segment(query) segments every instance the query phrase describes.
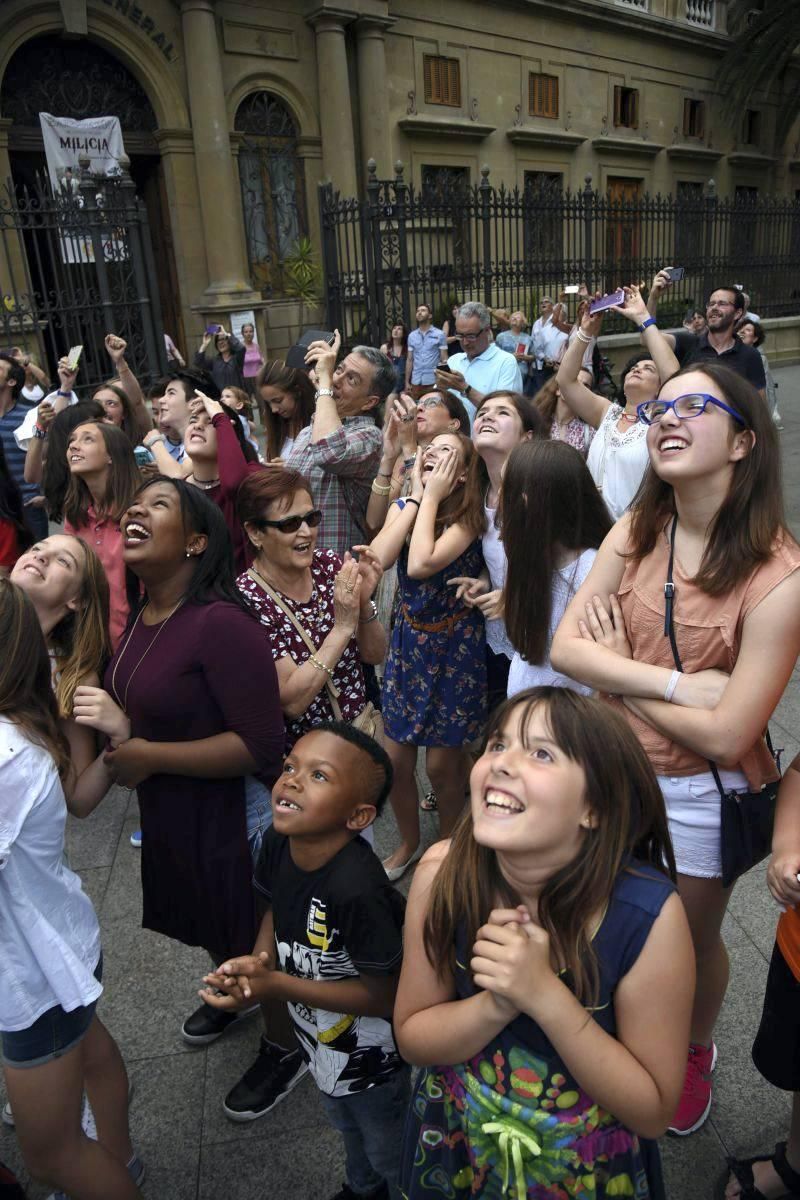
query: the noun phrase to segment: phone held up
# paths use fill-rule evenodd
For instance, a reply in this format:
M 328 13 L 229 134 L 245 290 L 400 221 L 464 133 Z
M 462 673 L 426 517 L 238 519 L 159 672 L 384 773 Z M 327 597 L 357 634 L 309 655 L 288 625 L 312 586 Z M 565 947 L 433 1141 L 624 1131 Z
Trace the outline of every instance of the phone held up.
M 221 332 L 222 326 L 218 324 L 209 324 L 205 331 L 207 335 L 214 335 Z
M 604 311 L 610 308 L 623 304 L 625 299 L 625 293 L 623 288 L 619 288 L 614 292 L 593 301 L 589 307 L 589 313 L 593 315 L 598 312 Z
M 77 370 L 83 349 L 83 345 L 79 344 L 71 347 L 68 351 L 66 357 L 68 367 L 71 372 L 75 372 Z
M 677 282 L 683 280 L 685 276 L 685 268 L 681 267 L 665 267 L 665 273 L 668 277 L 671 283 Z
M 156 462 L 154 455 L 148 447 L 143 445 L 137 445 L 134 449 L 134 456 L 137 467 L 142 467 L 150 464 Z

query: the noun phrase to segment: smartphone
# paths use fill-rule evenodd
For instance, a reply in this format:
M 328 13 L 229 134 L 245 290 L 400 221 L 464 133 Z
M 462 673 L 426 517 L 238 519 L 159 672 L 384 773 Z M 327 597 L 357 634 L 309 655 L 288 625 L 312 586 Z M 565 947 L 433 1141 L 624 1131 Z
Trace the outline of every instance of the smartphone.
M 134 449 L 134 456 L 137 466 L 140 467 L 153 463 L 156 461 L 154 456 L 149 448 L 143 445 L 137 445 Z
M 568 285 L 564 287 L 563 292 L 564 295 L 578 295 L 580 292 L 580 285 Z
M 685 268 L 681 267 L 668 267 L 664 269 L 671 283 L 683 280 L 685 276 Z
M 223 327 L 219 324 L 211 324 L 206 327 L 205 333 L 209 335 L 213 335 L 219 333 Z
M 74 372 L 77 369 L 83 349 L 83 344 L 72 346 L 67 353 L 66 357 L 70 370 Z
M 589 307 L 589 313 L 593 315 L 598 312 L 623 304 L 625 299 L 625 293 L 623 288 L 619 288 L 614 292 L 593 301 Z

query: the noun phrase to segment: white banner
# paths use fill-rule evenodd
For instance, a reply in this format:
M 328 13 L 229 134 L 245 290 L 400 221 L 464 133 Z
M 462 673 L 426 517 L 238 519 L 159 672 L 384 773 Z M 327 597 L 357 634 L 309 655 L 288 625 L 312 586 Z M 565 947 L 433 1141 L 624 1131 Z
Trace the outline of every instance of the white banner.
M 79 203 L 80 158 L 88 157 L 90 161 L 89 169 L 92 174 L 111 176 L 120 174 L 119 159 L 125 154 L 119 118 L 112 116 L 76 120 L 40 112 L 39 114 L 49 175 L 55 192 L 76 198 Z M 60 237 L 63 261 L 68 262 L 94 262 L 94 253 L 90 239 L 77 232 L 73 235 L 65 234 Z M 104 256 L 108 261 L 127 256 L 117 237 L 112 234 L 104 248 Z M 98 195 L 98 205 L 102 208 L 102 197 Z

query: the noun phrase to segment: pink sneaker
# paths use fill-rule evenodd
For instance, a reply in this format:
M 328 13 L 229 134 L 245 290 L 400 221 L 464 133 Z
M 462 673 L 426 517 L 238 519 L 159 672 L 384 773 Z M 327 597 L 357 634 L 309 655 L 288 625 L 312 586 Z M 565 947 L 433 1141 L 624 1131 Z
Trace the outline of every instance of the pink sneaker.
M 686 1136 L 698 1130 L 705 1122 L 709 1114 L 712 1101 L 712 1088 L 707 1078 L 716 1066 L 717 1054 L 716 1045 L 712 1042 L 710 1047 L 692 1043 L 689 1048 L 689 1054 L 683 1090 L 677 1110 L 667 1132 L 676 1136 Z

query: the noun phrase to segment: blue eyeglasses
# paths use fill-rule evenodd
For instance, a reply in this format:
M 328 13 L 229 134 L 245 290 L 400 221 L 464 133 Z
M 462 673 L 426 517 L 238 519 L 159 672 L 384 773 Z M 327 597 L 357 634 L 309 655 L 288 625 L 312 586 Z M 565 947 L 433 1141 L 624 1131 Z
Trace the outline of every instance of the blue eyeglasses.
M 660 421 L 668 410 L 672 410 L 677 418 L 683 420 L 697 417 L 703 413 L 710 404 L 722 409 L 743 426 L 747 425 L 744 418 L 735 410 L 715 397 L 704 393 L 693 393 L 681 396 L 671 401 L 656 399 L 645 402 L 637 406 L 637 416 L 645 425 L 651 425 Z

